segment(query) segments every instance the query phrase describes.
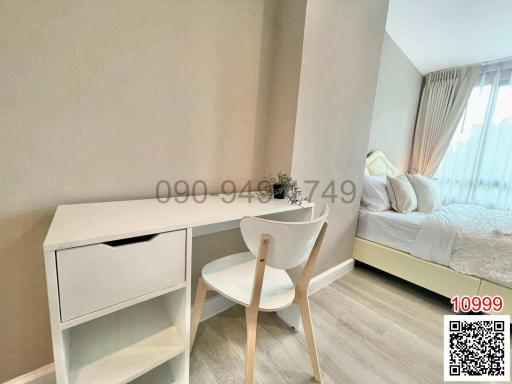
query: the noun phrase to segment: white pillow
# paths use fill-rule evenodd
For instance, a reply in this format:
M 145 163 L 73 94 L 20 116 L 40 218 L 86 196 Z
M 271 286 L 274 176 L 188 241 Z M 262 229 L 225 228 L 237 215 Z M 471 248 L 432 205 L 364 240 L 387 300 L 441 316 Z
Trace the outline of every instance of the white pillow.
M 391 204 L 394 210 L 403 213 L 407 213 L 413 211 L 417 208 L 417 198 L 414 190 L 406 175 L 399 175 L 394 177 L 392 176 L 388 176 L 386 186 Z
M 417 197 L 418 203 L 418 211 L 428 213 L 435 211 L 441 207 L 441 203 L 438 189 L 436 183 L 432 180 L 426 177 L 419 174 L 414 175 L 407 175 L 408 178 L 413 187 Z
M 386 188 L 386 175 L 374 176 L 364 175 L 363 185 L 362 192 L 362 204 L 369 210 L 378 212 L 387 210 L 391 209 L 391 205 Z

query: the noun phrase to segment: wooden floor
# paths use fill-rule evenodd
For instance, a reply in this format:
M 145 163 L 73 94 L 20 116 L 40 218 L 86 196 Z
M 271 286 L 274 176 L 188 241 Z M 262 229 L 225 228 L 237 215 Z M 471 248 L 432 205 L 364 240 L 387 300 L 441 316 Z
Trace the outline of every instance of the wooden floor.
M 379 272 L 359 267 L 336 282 L 311 295 L 311 305 L 324 383 L 359 383 L 363 384 L 392 383 L 443 383 L 443 377 L 443 315 L 451 313 L 448 300 Z M 243 383 L 245 350 L 245 322 L 243 308 L 238 306 L 200 324 L 191 361 L 191 384 L 214 384 Z M 256 384 L 303 383 L 313 383 L 310 363 L 303 335 L 292 331 L 272 313 L 260 313 L 257 338 L 256 373 L 255 380 Z

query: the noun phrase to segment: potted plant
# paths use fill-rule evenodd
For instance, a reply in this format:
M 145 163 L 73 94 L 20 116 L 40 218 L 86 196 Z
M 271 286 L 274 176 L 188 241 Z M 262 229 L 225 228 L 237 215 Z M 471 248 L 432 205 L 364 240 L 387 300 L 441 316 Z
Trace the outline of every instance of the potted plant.
M 266 196 L 272 195 L 276 199 L 287 199 L 289 203 L 293 205 L 297 205 L 301 206 L 306 199 L 303 195 L 301 190 L 298 186 L 296 181 L 290 176 L 283 172 L 279 172 L 277 177 L 271 176 L 267 176 L 265 179 L 271 187 L 269 191 L 261 192 Z

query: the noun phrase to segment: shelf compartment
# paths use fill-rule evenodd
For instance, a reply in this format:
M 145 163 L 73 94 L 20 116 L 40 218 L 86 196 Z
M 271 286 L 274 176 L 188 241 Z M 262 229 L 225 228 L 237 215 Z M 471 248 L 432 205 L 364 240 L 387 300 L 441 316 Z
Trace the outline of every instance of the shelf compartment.
M 123 302 L 101 310 L 91 313 L 69 321 L 61 323 L 60 327 L 64 330 L 101 317 L 126 308 L 140 303 L 145 301 L 150 300 L 162 295 L 166 295 L 175 291 L 186 288 L 186 282 L 183 282 L 174 286 L 161 290 Z
M 185 333 L 183 305 L 186 291 L 182 289 L 124 309 L 66 330 L 69 347 L 69 384 L 126 384 L 156 369 L 162 370 L 161 366 L 166 367 L 173 374 L 168 377 L 183 378 L 183 363 L 187 347 L 184 338 Z
M 129 383 L 132 384 L 175 384 L 182 383 L 184 382 L 179 380 L 173 375 L 176 370 L 176 365 L 179 364 L 178 360 L 183 358 L 180 356 L 165 363 L 143 375 Z
M 175 326 L 173 326 L 103 358 L 81 367 L 77 367 L 70 375 L 71 383 L 78 384 L 125 384 L 154 368 L 171 359 L 184 351 L 184 343 Z

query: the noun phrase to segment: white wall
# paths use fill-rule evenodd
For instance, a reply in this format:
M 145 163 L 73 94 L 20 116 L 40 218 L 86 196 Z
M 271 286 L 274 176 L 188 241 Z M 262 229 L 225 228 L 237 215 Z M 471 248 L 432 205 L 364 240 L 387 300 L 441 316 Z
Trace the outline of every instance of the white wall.
M 386 32 L 385 35 L 379 72 L 368 151 L 382 150 L 392 162 L 404 171 L 408 171 L 411 155 L 413 137 L 423 78 L 421 74 Z
M 313 199 L 319 206 L 330 201 L 320 196 L 330 181 L 334 179 L 338 196 L 341 181 L 352 180 L 357 187 L 357 196 L 351 204 L 344 204 L 339 197 L 331 206 L 329 226 L 317 271 L 322 271 L 351 257 L 357 218 L 361 185 L 370 127 L 388 4 L 387 0 L 309 0 L 307 6 L 299 94 L 292 163 L 292 175 L 301 180 L 319 180 L 320 184 Z

